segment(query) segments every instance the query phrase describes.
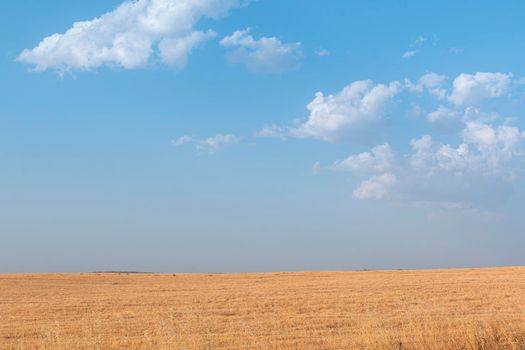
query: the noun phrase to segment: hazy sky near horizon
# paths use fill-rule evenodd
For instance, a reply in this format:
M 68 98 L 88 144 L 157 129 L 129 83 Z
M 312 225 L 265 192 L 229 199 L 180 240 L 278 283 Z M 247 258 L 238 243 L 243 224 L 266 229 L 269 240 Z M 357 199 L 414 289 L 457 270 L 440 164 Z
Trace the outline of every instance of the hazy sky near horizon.
M 124 270 L 190 272 L 457 267 L 525 264 L 525 205 L 525 29 L 523 25 L 524 1 L 459 1 L 139 0 L 43 1 L 3 1 L 0 5 L 0 77 L 0 272 Z

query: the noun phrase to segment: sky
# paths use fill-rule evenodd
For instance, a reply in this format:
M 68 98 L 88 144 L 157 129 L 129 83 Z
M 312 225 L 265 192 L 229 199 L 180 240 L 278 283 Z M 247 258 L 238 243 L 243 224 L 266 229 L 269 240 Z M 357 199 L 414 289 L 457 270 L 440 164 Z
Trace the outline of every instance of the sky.
M 475 267 L 525 264 L 525 204 L 525 52 L 522 1 L 460 1 L 144 0 L 39 1 L 3 1 L 0 5 L 0 243 L 0 272 L 33 272 L 123 270 L 170 272 L 222 272 Z

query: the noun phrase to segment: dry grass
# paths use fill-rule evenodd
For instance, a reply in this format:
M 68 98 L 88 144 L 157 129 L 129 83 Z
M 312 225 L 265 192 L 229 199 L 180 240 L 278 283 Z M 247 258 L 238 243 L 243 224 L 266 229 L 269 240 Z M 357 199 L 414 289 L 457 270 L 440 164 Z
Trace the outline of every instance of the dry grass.
M 420 271 L 321 272 L 222 275 L 51 274 L 39 275 L 0 275 L 0 349 L 244 349 L 525 349 L 525 267 Z

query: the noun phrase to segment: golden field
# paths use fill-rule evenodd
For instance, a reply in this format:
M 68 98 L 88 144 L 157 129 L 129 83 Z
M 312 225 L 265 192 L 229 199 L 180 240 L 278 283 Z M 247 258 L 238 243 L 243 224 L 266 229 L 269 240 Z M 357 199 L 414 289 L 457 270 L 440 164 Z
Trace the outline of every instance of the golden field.
M 197 275 L 185 274 L 63 274 L 0 275 L 0 349 L 263 349 L 516 349 L 525 349 L 525 267 L 403 271 L 368 271 Z

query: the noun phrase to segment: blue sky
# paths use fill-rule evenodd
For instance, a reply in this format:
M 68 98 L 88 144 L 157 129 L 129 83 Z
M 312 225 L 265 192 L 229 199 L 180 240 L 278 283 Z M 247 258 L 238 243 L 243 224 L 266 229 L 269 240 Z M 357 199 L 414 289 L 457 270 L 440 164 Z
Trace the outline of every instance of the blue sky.
M 522 15 L 525 9 L 523 2 L 453 1 L 243 1 L 235 0 L 46 1 L 26 0 L 1 3 L 0 110 L 0 240 L 0 272 L 42 271 L 142 270 L 200 272 L 522 265 L 525 245 L 523 214 L 525 149 L 525 78 Z

